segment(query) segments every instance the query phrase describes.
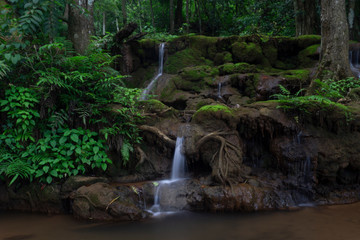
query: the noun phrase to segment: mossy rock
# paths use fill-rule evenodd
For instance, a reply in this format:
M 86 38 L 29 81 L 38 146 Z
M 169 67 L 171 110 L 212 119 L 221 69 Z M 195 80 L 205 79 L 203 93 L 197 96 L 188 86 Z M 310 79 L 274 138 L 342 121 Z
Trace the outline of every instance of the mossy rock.
M 249 43 L 243 42 L 237 42 L 232 45 L 232 51 L 233 57 L 235 62 L 245 62 L 249 63 L 260 64 L 264 62 L 264 57 L 262 54 L 262 50 L 260 46 L 254 43 L 250 42 Z
M 139 68 L 134 72 L 130 75 L 133 77 L 127 78 L 126 77 L 125 83 L 127 87 L 134 88 L 142 88 L 144 87 L 144 83 L 151 80 L 155 75 L 158 68 L 158 66 L 150 66 L 146 68 Z
M 151 100 L 142 101 L 141 103 L 143 106 L 145 111 L 148 112 L 159 114 L 163 117 L 168 117 L 175 116 L 175 115 L 177 111 L 171 107 L 170 107 L 166 105 L 160 101 L 155 99 L 149 99 Z
M 164 72 L 167 73 L 172 74 L 176 74 L 182 69 L 186 67 L 199 65 L 206 64 L 206 61 L 201 57 L 201 53 L 197 50 L 188 48 L 184 50 L 177 52 L 173 55 L 169 56 L 164 65 Z
M 262 48 L 263 55 L 267 58 L 271 65 L 271 66 L 275 66 L 276 62 L 278 58 L 278 50 L 273 45 L 269 44 L 264 44 Z
M 211 37 L 199 35 L 197 36 L 191 36 L 189 39 L 190 48 L 194 50 L 196 50 L 200 51 L 202 57 L 208 58 L 212 60 L 214 59 L 217 52 L 216 42 L 218 41 L 218 38 L 214 37 Z
M 297 39 L 299 48 L 302 49 L 306 48 L 312 45 L 319 44 L 321 43 L 321 36 L 319 35 L 303 35 L 296 38 L 294 39 Z
M 233 60 L 232 55 L 231 53 L 226 51 L 226 52 L 217 53 L 215 56 L 214 60 L 214 64 L 217 65 L 221 65 L 225 63 L 231 63 Z
M 185 80 L 194 82 L 199 81 L 205 78 L 206 77 L 211 77 L 215 76 L 219 74 L 219 70 L 217 68 L 213 68 L 209 66 L 205 65 L 202 66 L 190 67 L 185 68 L 179 73 L 182 79 L 183 78 Z
M 286 71 L 281 74 L 287 81 L 296 81 L 302 84 L 307 83 L 310 78 L 310 70 L 304 69 L 298 69 L 296 70 L 290 70 Z
M 216 130 L 228 128 L 232 129 L 236 127 L 236 119 L 234 110 L 224 105 L 217 104 L 215 105 L 207 105 L 203 106 L 198 110 L 195 113 L 192 118 L 192 122 L 203 126 L 207 128 L 208 129 L 218 129 Z
M 143 39 L 139 41 L 140 45 L 140 48 L 144 49 L 144 48 L 148 49 L 153 48 L 159 47 L 157 46 L 161 43 L 160 42 L 159 40 L 151 39 Z
M 189 99 L 187 102 L 187 109 L 190 110 L 198 110 L 202 107 L 207 105 L 214 104 L 215 102 L 213 99 L 209 98 L 196 98 L 192 99 Z
M 226 51 L 231 51 L 231 46 L 236 42 L 246 41 L 244 39 L 238 36 L 231 36 L 229 37 L 219 37 L 217 42 L 216 45 L 219 52 Z
M 176 38 L 175 38 L 167 42 L 168 55 L 169 54 L 175 54 L 175 53 L 186 49 L 189 45 L 189 37 L 187 36 L 181 36 Z
M 218 67 L 221 76 L 222 75 L 227 75 L 237 73 L 255 73 L 259 71 L 256 68 L 256 66 L 243 62 L 239 63 L 235 63 L 237 64 L 230 63 L 227 63 Z
M 351 89 L 350 93 L 349 91 L 348 97 L 353 101 L 359 102 L 360 100 L 360 88 L 353 88 L 355 89 Z
M 204 81 L 200 81 L 194 82 L 187 80 L 177 76 L 178 77 L 173 78 L 174 83 L 176 87 L 176 89 L 180 90 L 193 92 L 200 93 L 205 87 L 205 83 Z
M 231 84 L 234 88 L 238 89 L 241 94 L 250 98 L 255 98 L 256 94 L 256 90 L 260 76 L 260 74 L 254 73 L 252 74 L 235 74 L 231 75 L 230 80 Z
M 294 69 L 297 66 L 294 63 L 290 62 L 285 62 L 278 60 L 275 63 L 274 67 L 275 67 L 279 69 L 286 70 Z
M 302 67 L 313 67 L 318 60 L 319 58 L 320 44 L 314 44 L 316 45 L 312 45 L 299 52 L 298 59 L 299 57 L 299 62 Z

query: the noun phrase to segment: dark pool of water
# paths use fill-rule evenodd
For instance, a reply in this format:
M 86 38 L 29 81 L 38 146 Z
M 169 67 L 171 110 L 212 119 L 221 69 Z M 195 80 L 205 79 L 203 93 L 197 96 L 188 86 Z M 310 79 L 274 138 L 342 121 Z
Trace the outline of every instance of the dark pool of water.
M 140 222 L 114 223 L 92 223 L 74 220 L 71 216 L 62 215 L 52 216 L 6 212 L 0 212 L 0 240 L 20 240 L 24 239 L 37 240 L 92 240 L 99 239 L 112 240 L 116 239 L 133 240 L 168 240 L 203 240 L 243 239 L 250 240 L 279 240 L 283 239 L 290 240 L 360 240 L 360 204 L 349 205 L 305 208 L 289 212 L 285 211 L 243 214 L 220 214 L 186 213 L 164 216 L 154 219 L 150 219 Z

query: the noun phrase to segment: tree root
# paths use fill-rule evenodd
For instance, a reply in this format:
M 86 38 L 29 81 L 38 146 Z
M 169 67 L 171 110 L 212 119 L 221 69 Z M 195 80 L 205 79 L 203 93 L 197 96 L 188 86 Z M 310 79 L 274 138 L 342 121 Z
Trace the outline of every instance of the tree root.
M 242 164 L 242 152 L 239 146 L 234 145 L 225 138 L 224 135 L 232 135 L 236 133 L 218 132 L 213 132 L 206 135 L 199 140 L 196 145 L 196 149 L 200 149 L 201 146 L 210 140 L 214 140 L 220 143 L 220 149 L 214 153 L 210 162 L 212 169 L 212 175 L 215 179 L 223 184 L 227 184 L 231 185 L 232 182 L 237 182 L 239 178 L 243 173 L 241 168 Z M 236 156 L 231 156 L 231 150 Z M 237 173 L 235 176 L 234 172 Z
M 144 125 L 142 125 L 138 128 L 144 131 L 150 132 L 156 135 L 157 136 L 167 144 L 167 146 L 174 148 L 176 144 L 176 142 L 175 141 L 171 139 L 162 132 L 157 128 L 152 126 Z

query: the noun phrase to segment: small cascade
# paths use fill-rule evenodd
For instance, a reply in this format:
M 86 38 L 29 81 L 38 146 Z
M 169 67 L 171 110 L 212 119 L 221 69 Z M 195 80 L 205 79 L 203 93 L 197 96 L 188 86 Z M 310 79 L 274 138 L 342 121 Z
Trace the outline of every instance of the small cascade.
M 165 43 L 161 43 L 159 47 L 159 66 L 157 75 L 154 77 L 148 85 L 143 91 L 140 97 L 140 100 L 147 100 L 148 95 L 153 88 L 154 85 L 157 81 L 162 75 L 163 73 L 164 55 Z
M 360 50 L 358 49 L 354 50 L 349 51 L 349 57 L 350 67 L 353 73 L 359 78 L 360 78 L 360 64 L 359 66 Z
M 170 213 L 172 212 L 163 211 L 161 204 L 162 200 L 161 198 L 162 194 L 166 193 L 166 202 L 176 202 L 176 196 L 177 192 L 175 188 L 178 182 L 184 179 L 186 174 L 186 160 L 185 156 L 182 152 L 184 141 L 184 137 L 177 137 L 176 141 L 176 145 L 174 154 L 171 174 L 171 178 L 167 180 L 163 180 L 158 182 L 154 196 L 154 205 L 150 208 L 149 212 L 153 213 L 154 217 L 163 213 Z M 163 192 L 167 190 L 169 192 Z
M 220 81 L 218 84 L 218 98 L 221 99 L 222 99 L 222 95 L 221 92 L 222 88 L 222 84 Z

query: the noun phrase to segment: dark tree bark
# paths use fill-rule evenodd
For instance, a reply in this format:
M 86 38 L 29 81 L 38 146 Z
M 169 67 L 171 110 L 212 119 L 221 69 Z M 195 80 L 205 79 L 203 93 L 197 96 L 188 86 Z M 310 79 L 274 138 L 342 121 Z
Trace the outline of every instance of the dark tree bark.
M 189 13 L 190 15 L 189 10 L 190 10 L 189 5 L 189 1 L 191 0 L 186 0 L 186 32 L 189 33 L 190 22 L 190 18 Z
M 151 15 L 152 27 L 156 28 L 155 27 L 154 14 L 152 0 L 150 0 L 150 5 Z
M 122 11 L 123 25 L 125 26 L 127 23 L 127 19 L 126 4 L 126 0 L 122 0 Z
M 178 30 L 182 25 L 183 23 L 183 17 L 182 13 L 183 5 L 183 0 L 177 0 L 177 4 L 175 14 L 175 22 L 176 20 L 175 25 Z
M 294 0 L 295 19 L 296 29 L 296 36 L 312 34 L 316 34 L 317 32 L 317 16 L 316 11 L 317 1 L 315 0 Z
M 324 79 L 340 80 L 352 76 L 349 63 L 349 35 L 345 5 L 345 0 L 322 0 L 321 3 L 321 57 L 315 78 Z
M 90 36 L 94 34 L 95 30 L 94 27 L 93 12 L 93 8 L 94 0 L 80 0 L 74 2 L 69 8 L 68 27 L 68 31 L 69 39 L 72 41 L 75 51 L 81 54 L 84 54 L 90 42 Z
M 173 34 L 174 32 L 174 4 L 173 0 L 170 0 L 169 3 L 169 7 L 170 23 L 170 33 Z
M 198 15 L 199 27 L 199 33 L 202 34 L 202 25 L 201 16 L 201 12 L 200 7 L 199 0 L 195 0 L 195 7 Z
M 359 24 L 360 18 L 360 2 L 355 0 L 349 0 L 348 18 L 349 26 L 349 32 L 350 40 L 359 41 L 360 39 L 360 22 Z

